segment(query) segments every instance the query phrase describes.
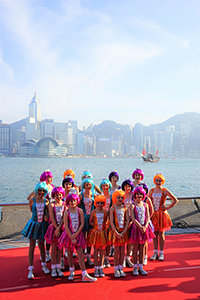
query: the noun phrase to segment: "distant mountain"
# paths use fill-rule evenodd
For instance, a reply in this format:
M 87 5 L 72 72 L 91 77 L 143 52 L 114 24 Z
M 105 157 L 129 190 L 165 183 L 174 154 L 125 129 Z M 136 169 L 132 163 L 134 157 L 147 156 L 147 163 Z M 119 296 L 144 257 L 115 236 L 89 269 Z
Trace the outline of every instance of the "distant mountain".
M 10 124 L 11 134 L 15 133 L 14 132 L 19 130 L 20 128 L 21 130 L 21 127 L 26 125 L 26 119 L 23 119 L 21 120 Z

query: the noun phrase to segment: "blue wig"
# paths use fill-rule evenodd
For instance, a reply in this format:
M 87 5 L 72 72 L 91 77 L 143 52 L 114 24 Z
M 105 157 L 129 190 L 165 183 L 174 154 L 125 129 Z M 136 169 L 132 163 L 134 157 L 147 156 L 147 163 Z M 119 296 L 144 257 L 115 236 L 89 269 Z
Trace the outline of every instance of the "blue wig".
M 85 183 L 90 183 L 92 186 L 91 190 L 92 189 L 93 190 L 94 189 L 94 185 L 93 180 L 89 178 L 85 178 L 82 182 L 81 186 L 82 190 L 85 189 Z
M 89 178 L 93 180 L 93 178 L 92 174 L 88 171 L 84 171 L 81 177 L 81 180 L 84 180 L 84 178 Z
M 45 192 L 44 196 L 45 198 L 48 192 L 48 188 L 46 182 L 40 182 L 38 183 L 37 183 L 34 189 L 34 190 L 35 195 L 38 195 L 38 189 L 44 190 Z
M 104 191 L 102 189 L 102 185 L 104 185 L 104 184 L 109 186 L 109 191 L 108 189 L 109 193 L 112 187 L 111 182 L 107 179 L 103 179 L 100 184 L 100 186 L 99 186 L 101 191 Z

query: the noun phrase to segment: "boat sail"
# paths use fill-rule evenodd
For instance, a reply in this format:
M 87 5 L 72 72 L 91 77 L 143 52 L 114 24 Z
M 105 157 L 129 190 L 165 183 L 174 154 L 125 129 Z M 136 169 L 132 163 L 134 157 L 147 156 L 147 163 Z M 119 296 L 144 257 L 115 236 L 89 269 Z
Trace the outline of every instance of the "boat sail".
M 157 162 L 161 159 L 160 158 L 158 155 L 158 150 L 156 151 L 156 155 L 154 155 L 150 153 L 147 153 L 147 155 L 144 148 L 141 155 L 141 156 L 144 162 L 148 162 L 152 163 Z

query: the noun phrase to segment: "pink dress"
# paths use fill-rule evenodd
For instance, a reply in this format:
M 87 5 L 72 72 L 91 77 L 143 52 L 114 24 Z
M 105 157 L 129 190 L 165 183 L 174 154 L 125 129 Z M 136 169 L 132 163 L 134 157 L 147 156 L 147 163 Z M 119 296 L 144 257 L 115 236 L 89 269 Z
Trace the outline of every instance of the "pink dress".
M 146 244 L 144 243 L 151 241 L 155 236 L 152 229 L 148 223 L 148 225 L 145 232 L 143 234 L 140 229 L 140 228 L 133 223 L 132 228 L 130 241 L 133 243 Z M 144 225 L 146 222 L 147 209 L 144 203 L 143 206 L 138 206 L 134 205 L 134 209 L 135 219 L 142 225 Z
M 83 232 L 81 231 L 76 238 L 76 244 L 73 244 L 72 241 L 65 230 L 64 230 L 58 242 L 59 242 L 59 248 L 65 247 L 67 249 L 71 251 L 74 251 L 77 247 L 81 247 L 85 249 L 87 245 L 85 240 Z M 77 213 L 71 213 L 71 215 L 68 209 L 68 222 L 71 233 L 76 233 L 80 226 L 80 212 L 78 207 L 77 209 Z
M 50 244 L 54 241 L 56 241 L 58 247 L 58 241 L 59 237 L 57 236 L 55 236 L 55 232 L 56 228 L 54 227 L 53 223 L 49 223 L 51 224 L 49 225 L 47 231 L 45 235 L 46 242 L 49 244 Z M 60 224 L 63 218 L 63 216 L 65 209 L 64 204 L 64 202 L 62 206 L 56 206 L 53 203 L 54 207 L 53 206 L 54 217 L 58 226 Z M 61 231 L 60 235 L 61 235 L 63 230 L 61 228 L 60 233 Z

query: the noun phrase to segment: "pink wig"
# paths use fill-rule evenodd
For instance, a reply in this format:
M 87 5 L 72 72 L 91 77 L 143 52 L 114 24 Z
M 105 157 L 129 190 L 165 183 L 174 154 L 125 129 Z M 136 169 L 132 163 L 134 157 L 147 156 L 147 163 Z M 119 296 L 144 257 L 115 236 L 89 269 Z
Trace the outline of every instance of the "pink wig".
M 40 179 L 40 181 L 47 181 L 47 178 L 50 177 L 51 177 L 52 179 L 53 175 L 50 171 L 45 171 L 41 174 Z
M 141 176 L 141 180 L 145 179 L 144 178 L 144 174 L 141 169 L 136 169 L 132 174 L 132 178 L 135 179 L 135 175 L 138 174 Z
M 136 187 L 133 192 L 133 197 L 136 198 L 136 194 L 138 193 L 143 194 L 143 199 L 141 200 L 144 200 L 146 196 L 146 192 L 145 191 L 141 186 L 137 187 Z
M 51 193 L 52 198 L 55 198 L 55 195 L 61 193 L 63 197 L 61 198 L 63 199 L 65 195 L 65 190 L 61 187 L 54 187 Z
M 77 200 L 77 206 L 79 204 L 80 200 L 79 196 L 76 194 L 68 194 L 65 201 L 66 201 L 66 205 L 69 205 L 69 201 L 72 200 Z

